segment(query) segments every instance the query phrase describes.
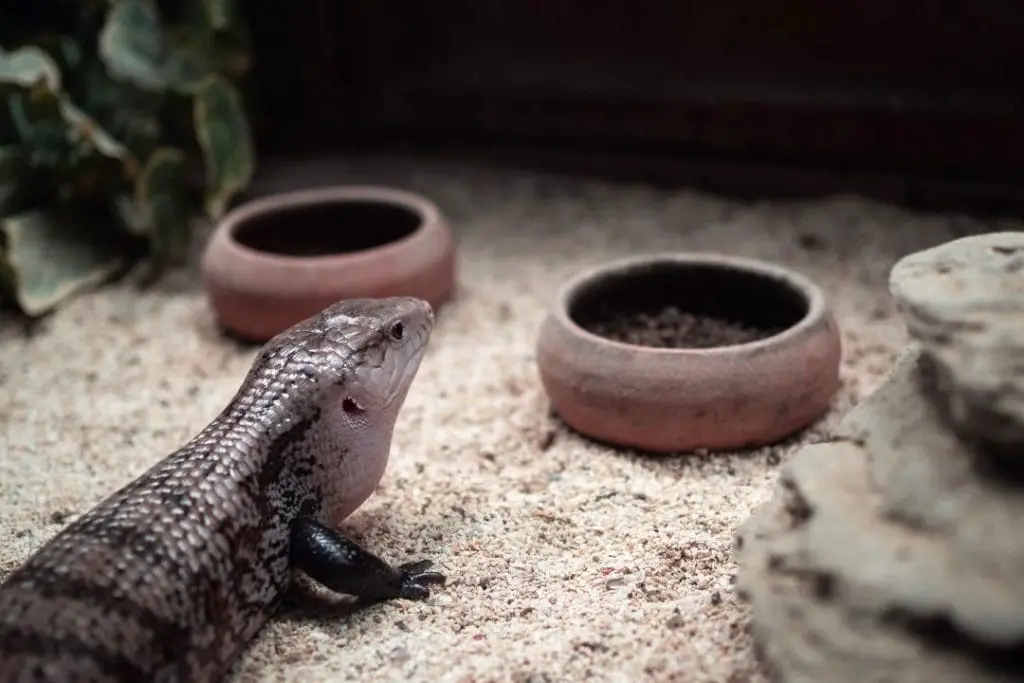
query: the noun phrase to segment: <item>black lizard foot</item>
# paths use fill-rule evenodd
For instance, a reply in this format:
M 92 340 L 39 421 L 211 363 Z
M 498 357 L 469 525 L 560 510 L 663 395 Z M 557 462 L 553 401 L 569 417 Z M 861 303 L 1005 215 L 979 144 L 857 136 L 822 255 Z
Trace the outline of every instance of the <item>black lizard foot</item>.
M 433 563 L 428 560 L 408 562 L 394 567 L 381 558 L 366 550 L 337 531 L 313 519 L 299 518 L 294 521 L 290 533 L 290 560 L 294 566 L 325 587 L 337 592 L 354 596 L 366 604 L 400 598 L 410 600 L 423 600 L 430 596 L 429 585 L 446 583 L 444 574 L 429 570 Z
M 399 597 L 409 600 L 423 600 L 429 597 L 430 593 L 428 586 L 434 584 L 443 586 L 446 582 L 446 576 L 440 572 L 428 571 L 434 564 L 429 559 L 404 563 L 395 568 L 400 577 L 400 586 Z

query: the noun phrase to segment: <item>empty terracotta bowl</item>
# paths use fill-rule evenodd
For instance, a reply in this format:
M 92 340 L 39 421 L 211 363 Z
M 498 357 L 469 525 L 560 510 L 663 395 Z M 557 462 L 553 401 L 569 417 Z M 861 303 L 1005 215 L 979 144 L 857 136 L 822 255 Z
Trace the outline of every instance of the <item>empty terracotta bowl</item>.
M 437 206 L 421 196 L 391 188 L 350 186 L 320 188 L 272 195 L 246 203 L 227 214 L 214 231 L 201 261 L 202 278 L 212 307 L 221 325 L 240 337 L 261 342 L 343 298 L 410 295 L 425 299 L 436 309 L 451 296 L 455 281 L 455 244 L 453 235 Z
M 554 408 L 568 426 L 597 441 L 653 452 L 684 452 L 702 448 L 710 451 L 733 450 L 773 443 L 809 425 L 826 412 L 839 385 L 841 346 L 838 328 L 820 289 L 805 277 L 777 265 L 722 255 L 684 253 L 638 257 L 613 262 L 580 274 L 561 290 L 538 336 L 537 359 L 541 380 Z

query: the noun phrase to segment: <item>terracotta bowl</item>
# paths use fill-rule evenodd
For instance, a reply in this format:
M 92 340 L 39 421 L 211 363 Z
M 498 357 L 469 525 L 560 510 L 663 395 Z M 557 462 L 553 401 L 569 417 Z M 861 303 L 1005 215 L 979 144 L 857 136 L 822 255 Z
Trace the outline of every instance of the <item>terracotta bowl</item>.
M 571 428 L 598 441 L 654 452 L 684 452 L 702 448 L 710 451 L 733 450 L 773 443 L 807 426 L 826 412 L 839 385 L 841 342 L 838 328 L 820 289 L 805 277 L 776 265 L 730 256 L 686 253 L 632 258 L 606 264 L 576 276 L 560 292 L 538 336 L 537 359 L 541 380 L 555 410 Z
M 261 342 L 343 298 L 407 295 L 421 297 L 437 308 L 451 296 L 455 281 L 455 243 L 451 231 L 437 206 L 418 195 L 390 188 L 350 186 L 321 188 L 284 193 L 253 200 L 228 213 L 216 228 L 206 248 L 201 265 L 202 278 L 212 307 L 222 327 L 243 338 Z

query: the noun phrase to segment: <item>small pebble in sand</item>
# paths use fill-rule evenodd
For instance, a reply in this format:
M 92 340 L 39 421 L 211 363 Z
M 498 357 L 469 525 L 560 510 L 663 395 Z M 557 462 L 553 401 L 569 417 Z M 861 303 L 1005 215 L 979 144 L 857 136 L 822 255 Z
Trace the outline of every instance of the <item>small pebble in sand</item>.
M 69 518 L 73 516 L 73 511 L 65 509 L 59 509 L 52 512 L 49 518 L 50 523 L 63 525 L 67 522 Z
M 643 346 L 665 348 L 708 348 L 746 343 L 769 337 L 781 330 L 762 329 L 727 319 L 689 313 L 674 306 L 668 306 L 656 312 L 628 312 L 612 314 L 587 326 L 588 331 L 613 340 Z

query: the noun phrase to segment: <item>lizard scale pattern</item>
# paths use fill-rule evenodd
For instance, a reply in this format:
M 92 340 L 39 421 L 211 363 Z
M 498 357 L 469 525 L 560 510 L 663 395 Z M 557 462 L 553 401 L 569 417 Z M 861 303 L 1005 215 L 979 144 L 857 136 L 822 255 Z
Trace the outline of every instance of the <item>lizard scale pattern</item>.
M 429 595 L 427 585 L 445 581 L 425 560 L 393 567 L 335 531 L 336 525 L 365 501 L 379 483 L 387 463 L 394 423 L 421 361 L 435 320 L 429 304 L 417 298 L 343 300 L 276 336 L 261 349 L 241 387 L 223 411 L 191 441 L 77 519 L 36 552 L 0 586 L 0 683 L 51 683 L 100 682 L 207 683 L 222 679 L 247 643 L 271 616 L 297 570 L 328 587 L 368 600 L 421 599 Z

